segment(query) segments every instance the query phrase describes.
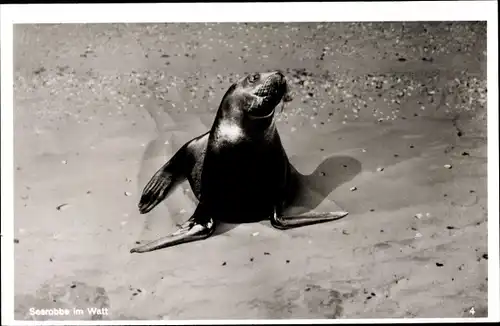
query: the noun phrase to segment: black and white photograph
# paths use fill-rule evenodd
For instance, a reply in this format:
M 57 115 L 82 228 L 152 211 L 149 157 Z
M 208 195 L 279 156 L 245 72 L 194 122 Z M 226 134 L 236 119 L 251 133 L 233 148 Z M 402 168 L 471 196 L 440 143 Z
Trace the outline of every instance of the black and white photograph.
M 288 321 L 311 323 L 414 319 L 498 321 L 499 288 L 498 277 L 498 38 L 497 3 L 493 1 L 284 3 L 1 5 L 2 256 L 2 324 L 55 323 L 69 325 L 80 322 L 132 324 L 219 321 L 241 323 Z

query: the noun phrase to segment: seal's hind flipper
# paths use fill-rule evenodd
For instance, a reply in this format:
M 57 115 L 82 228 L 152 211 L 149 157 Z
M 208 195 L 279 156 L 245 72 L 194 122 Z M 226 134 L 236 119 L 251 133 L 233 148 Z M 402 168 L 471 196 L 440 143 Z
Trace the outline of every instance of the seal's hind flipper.
M 341 211 L 336 212 L 327 212 L 321 213 L 311 212 L 298 215 L 294 216 L 280 216 L 275 212 L 271 218 L 271 225 L 278 229 L 287 229 L 309 225 L 327 222 L 337 220 L 346 216 L 349 212 Z
M 184 243 L 205 239 L 211 236 L 215 230 L 216 226 L 215 221 L 211 218 L 201 216 L 199 206 L 198 206 L 192 217 L 186 222 L 180 226 L 179 230 L 167 236 L 138 247 L 131 249 L 129 253 L 142 253 L 173 246 Z

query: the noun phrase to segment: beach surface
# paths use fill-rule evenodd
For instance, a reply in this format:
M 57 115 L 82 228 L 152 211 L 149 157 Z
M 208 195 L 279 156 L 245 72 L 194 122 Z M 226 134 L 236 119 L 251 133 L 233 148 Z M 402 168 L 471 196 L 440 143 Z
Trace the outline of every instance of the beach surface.
M 15 318 L 20 320 L 259 319 L 487 317 L 487 261 L 486 24 L 462 22 L 458 23 L 413 23 L 161 24 L 17 25 L 14 29 Z M 273 229 L 267 222 L 221 225 L 215 237 L 145 254 L 128 253 L 138 243 L 169 234 L 192 213 L 197 203 L 186 182 L 149 214 L 141 215 L 136 207 L 145 183 L 185 142 L 209 129 L 221 99 L 232 82 L 248 73 L 282 69 L 295 95 L 276 122 L 285 148 L 293 165 L 314 185 L 314 196 L 304 199 L 317 211 L 345 209 L 350 215 L 338 221 L 284 231 Z M 63 309 L 59 315 L 44 315 L 42 309 Z

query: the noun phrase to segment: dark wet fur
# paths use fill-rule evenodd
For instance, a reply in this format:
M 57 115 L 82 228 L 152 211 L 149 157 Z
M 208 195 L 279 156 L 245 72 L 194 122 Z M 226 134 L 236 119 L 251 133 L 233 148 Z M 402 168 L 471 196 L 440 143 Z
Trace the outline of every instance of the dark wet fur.
M 210 131 L 188 142 L 155 174 L 145 187 L 138 206 L 141 213 L 147 213 L 168 196 L 176 186 L 187 178 L 199 203 L 192 217 L 182 225 L 178 232 L 134 249 L 130 252 L 146 252 L 178 244 L 207 238 L 214 233 L 217 221 L 237 223 L 252 222 L 268 219 L 275 228 L 284 229 L 329 221 L 346 216 L 347 212 L 308 213 L 297 216 L 283 216 L 284 210 L 296 194 L 294 190 L 296 186 L 296 171 L 291 165 L 283 147 L 273 119 L 275 107 L 282 101 L 289 100 L 289 90 L 284 75 L 279 72 L 249 75 L 231 86 L 224 96 Z M 236 130 L 238 137 L 232 138 L 224 134 L 224 124 Z

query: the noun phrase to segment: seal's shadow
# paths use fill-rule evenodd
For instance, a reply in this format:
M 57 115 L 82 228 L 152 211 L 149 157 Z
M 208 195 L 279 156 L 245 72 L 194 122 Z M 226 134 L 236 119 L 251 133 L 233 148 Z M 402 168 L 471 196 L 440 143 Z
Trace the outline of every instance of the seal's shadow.
M 312 173 L 307 175 L 299 172 L 295 167 L 292 176 L 291 185 L 290 202 L 285 211 L 295 214 L 300 214 L 312 211 L 318 207 L 329 195 L 333 191 L 338 187 L 352 179 L 361 172 L 362 167 L 361 162 L 354 158 L 347 156 L 338 156 L 332 155 L 321 162 Z M 225 223 L 220 223 L 215 231 L 214 235 L 222 234 L 234 228 L 239 224 Z M 348 211 L 350 209 L 344 208 Z

